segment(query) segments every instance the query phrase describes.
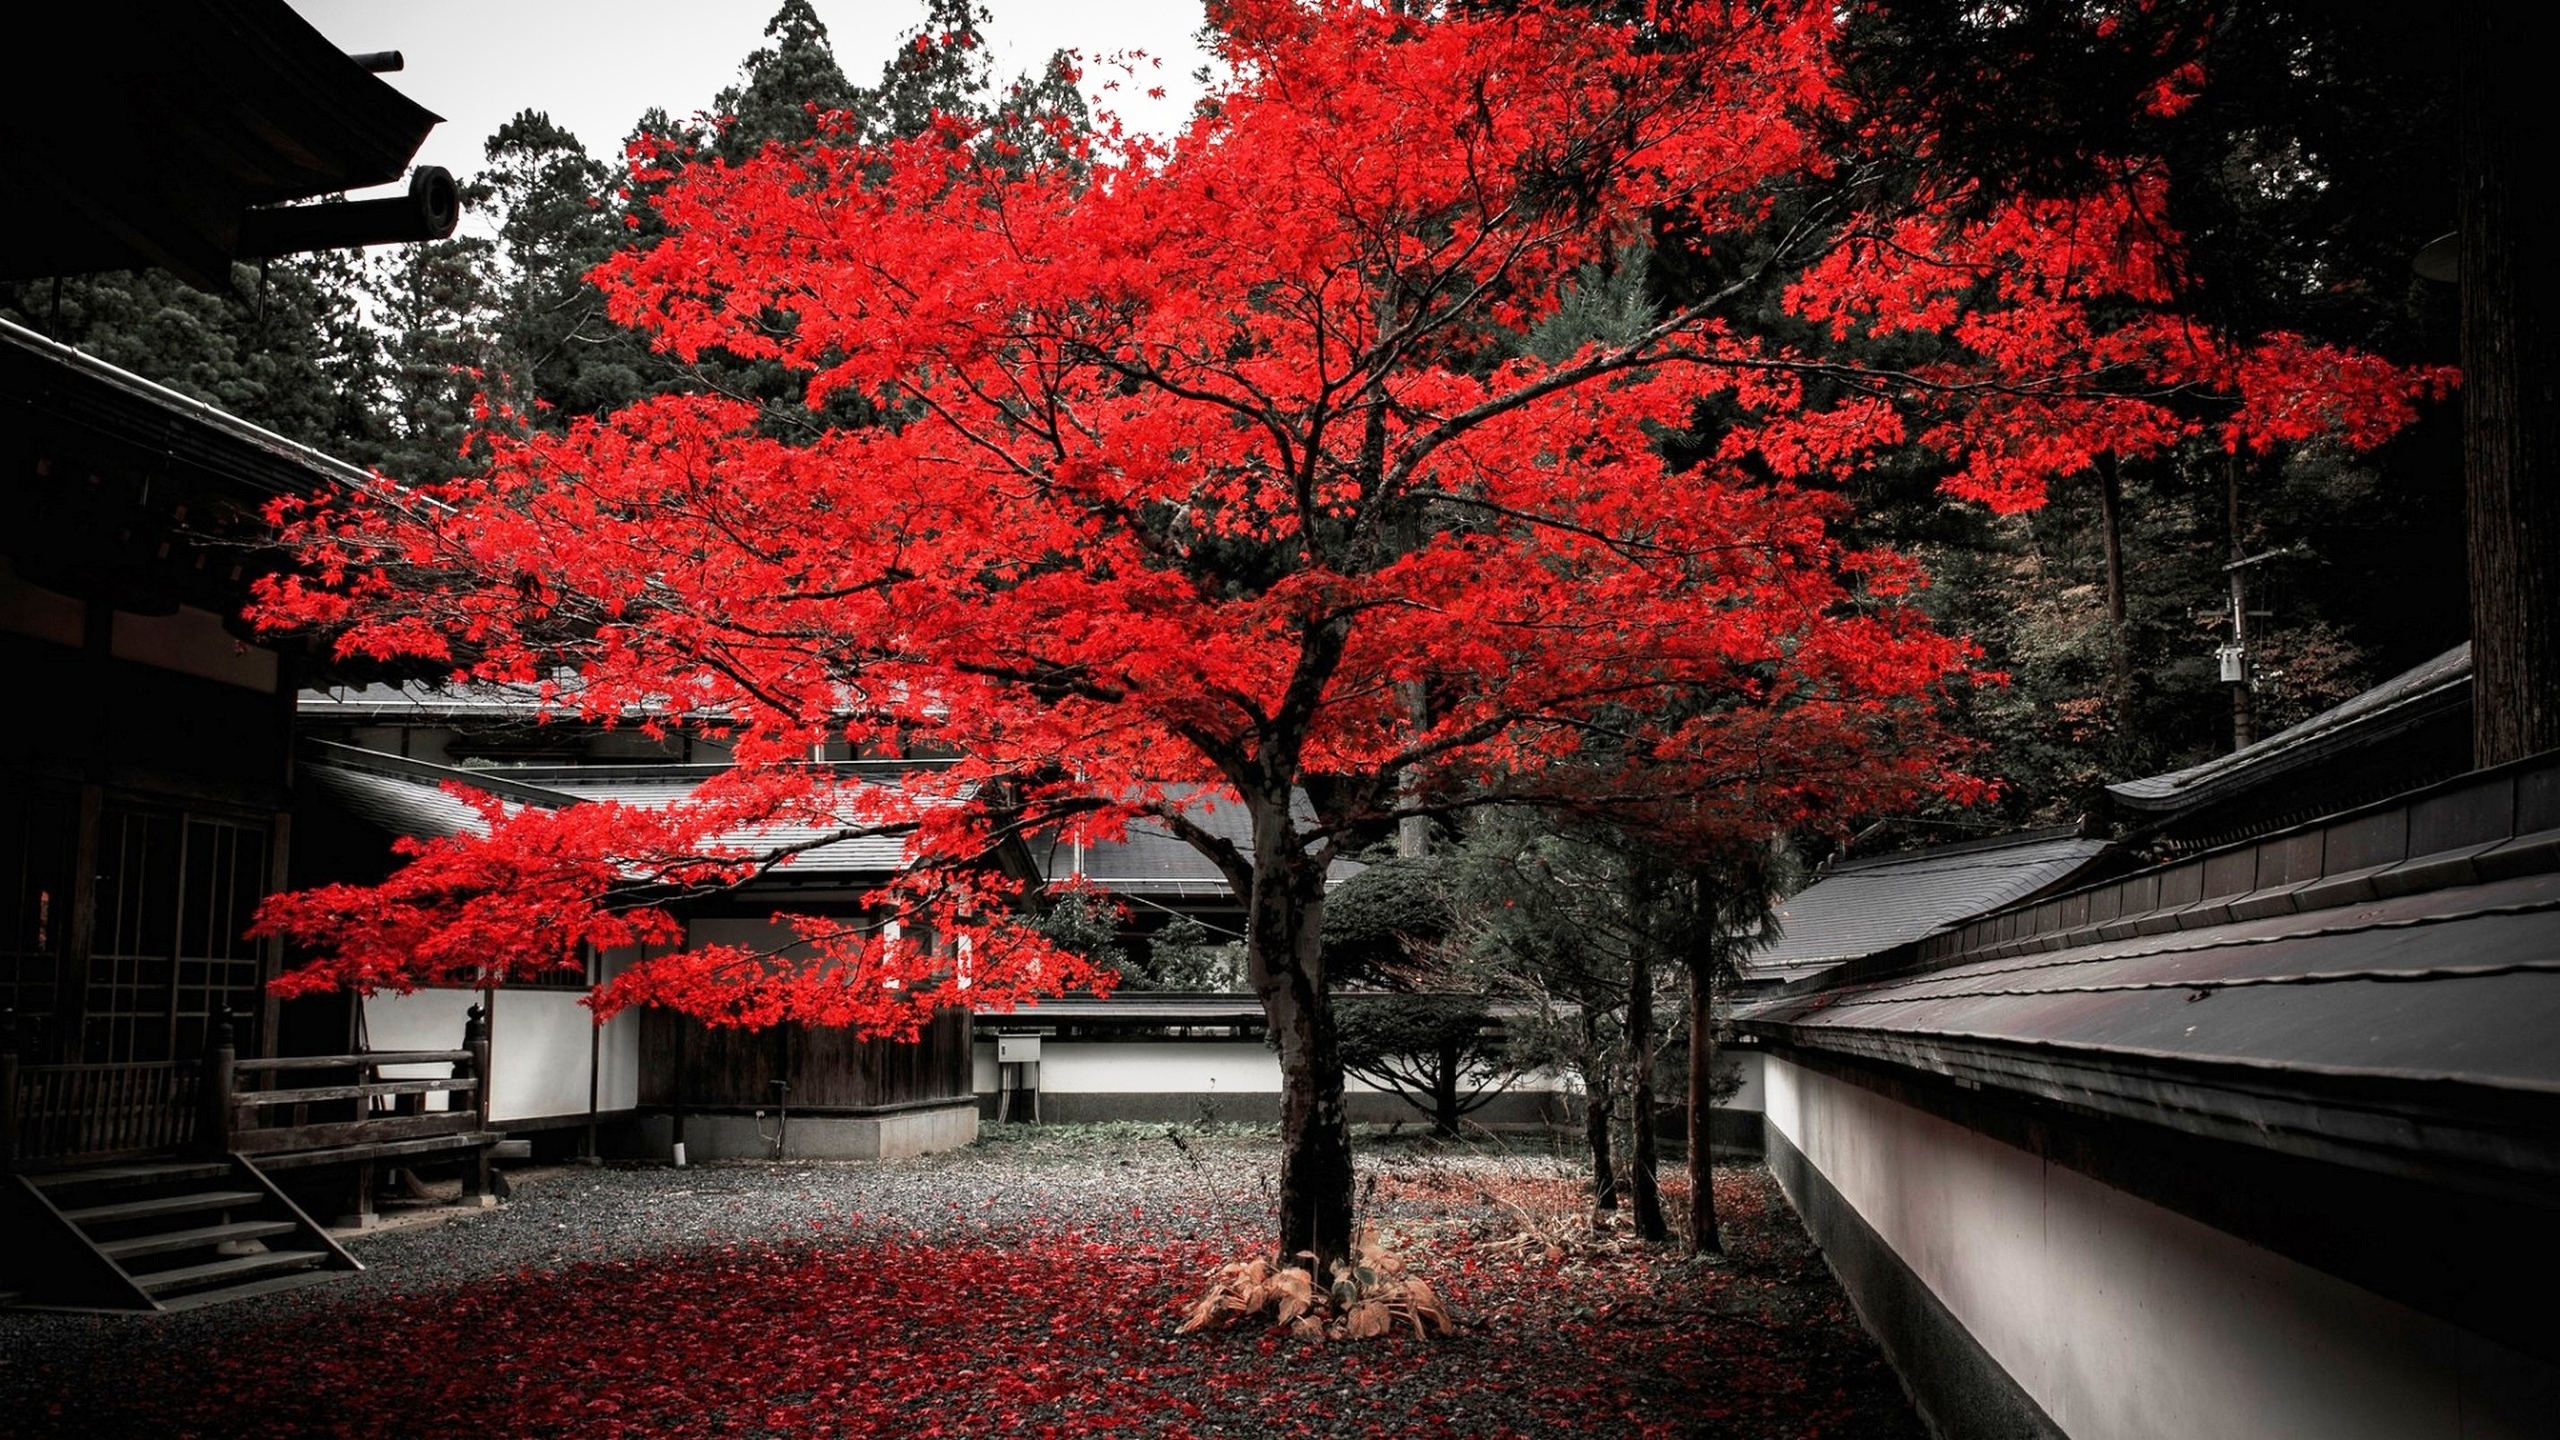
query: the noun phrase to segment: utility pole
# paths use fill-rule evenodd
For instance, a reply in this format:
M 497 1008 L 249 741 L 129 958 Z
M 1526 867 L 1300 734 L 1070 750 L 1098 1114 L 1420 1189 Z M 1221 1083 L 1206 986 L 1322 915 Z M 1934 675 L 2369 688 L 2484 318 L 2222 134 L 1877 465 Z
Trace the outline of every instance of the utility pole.
M 2230 596 L 2231 641 L 2219 650 L 2221 681 L 2232 686 L 2234 750 L 2248 747 L 2257 738 L 2254 708 L 2254 667 L 2249 652 L 2249 624 L 2254 612 L 2249 609 L 2247 578 L 2254 567 L 2298 553 L 2289 546 L 2251 556 L 2238 554 L 2223 568 L 2229 578 Z

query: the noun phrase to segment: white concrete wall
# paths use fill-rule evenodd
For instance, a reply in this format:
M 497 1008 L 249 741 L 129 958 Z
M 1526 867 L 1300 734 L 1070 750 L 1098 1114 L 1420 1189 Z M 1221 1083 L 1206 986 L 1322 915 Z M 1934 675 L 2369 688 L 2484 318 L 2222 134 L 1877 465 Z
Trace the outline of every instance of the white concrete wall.
M 506 989 L 497 992 L 492 1010 L 492 1124 L 583 1115 L 587 1112 L 592 1021 L 578 991 Z M 366 1030 L 372 1050 L 423 1050 L 459 1048 L 467 1011 L 481 992 L 434 988 L 405 995 L 381 994 L 364 1001 Z M 598 1112 L 628 1111 L 638 1104 L 638 1025 L 636 1015 L 625 1013 L 608 1022 L 595 1052 Z M 410 1067 L 417 1074 L 449 1074 L 450 1066 Z M 430 1109 L 445 1109 L 443 1095 L 429 1096 Z
M 2536 1388 L 2550 1395 L 2550 1369 L 2506 1348 L 2038 1157 L 1837 1079 L 1773 1058 L 1765 1064 L 1767 1118 L 2073 1440 L 2219 1440 L 2223 1437 L 2348 1440 L 2503 1440 L 2560 1433 L 2560 1416 L 2534 1410 Z

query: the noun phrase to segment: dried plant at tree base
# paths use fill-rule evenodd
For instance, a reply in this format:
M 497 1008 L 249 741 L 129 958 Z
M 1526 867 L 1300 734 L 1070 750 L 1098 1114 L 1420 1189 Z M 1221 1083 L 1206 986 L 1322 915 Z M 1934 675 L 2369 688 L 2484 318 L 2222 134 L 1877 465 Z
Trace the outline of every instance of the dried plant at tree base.
M 1193 1304 L 1177 1333 L 1229 1327 L 1268 1313 L 1274 1325 L 1307 1339 L 1366 1340 L 1408 1330 L 1418 1339 L 1453 1331 L 1454 1320 L 1427 1280 L 1409 1273 L 1402 1259 L 1386 1250 L 1373 1232 L 1364 1232 L 1346 1260 L 1331 1265 L 1329 1283 L 1321 1283 L 1309 1265 L 1285 1263 L 1274 1257 L 1256 1257 L 1219 1266 L 1206 1292 Z M 1299 1260 L 1312 1264 L 1314 1256 L 1302 1253 Z

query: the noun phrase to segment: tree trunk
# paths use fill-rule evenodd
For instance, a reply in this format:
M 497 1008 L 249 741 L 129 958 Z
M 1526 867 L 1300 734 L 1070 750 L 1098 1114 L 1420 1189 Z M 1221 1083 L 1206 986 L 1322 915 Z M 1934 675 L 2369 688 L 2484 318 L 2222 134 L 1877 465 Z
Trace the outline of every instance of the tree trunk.
M 1691 1254 L 1722 1253 L 1712 1186 L 1711 1119 L 1715 1045 L 1712 1016 L 1715 913 L 1702 878 L 1700 885 L 1699 926 L 1704 933 L 1693 939 L 1688 956 L 1688 1076 L 1687 1173 L 1690 1184 L 1688 1221 L 1689 1247 Z
M 2463 10 L 2461 39 L 2459 244 L 2463 431 L 2472 638 L 2475 765 L 2489 766 L 2560 747 L 2560 477 L 2552 476 L 2560 383 L 2551 344 L 2555 287 L 2541 225 L 2528 225 L 2520 189 L 2534 187 L 2547 161 L 2548 104 L 2535 81 L 2541 48 L 2529 40 L 2528 15 L 2482 0 L 2471 0 Z
M 1428 730 L 1430 723 L 1427 686 L 1419 680 L 1395 681 L 1394 690 L 1404 714 L 1408 739 L 1417 739 Z M 1420 859 L 1430 854 L 1432 823 L 1428 816 L 1408 814 L 1398 818 L 1395 852 L 1400 859 Z M 1401 807 L 1412 807 L 1421 801 L 1420 771 L 1409 766 L 1398 778 L 1398 800 Z M 1418 548 L 1418 536 L 1412 543 Z
M 1607 1057 L 1600 1050 L 1597 1022 L 1586 1003 L 1582 1013 L 1585 1062 L 1581 1065 L 1586 1099 L 1586 1137 L 1592 1156 L 1595 1212 L 1614 1212 L 1619 1204 L 1610 1133 L 1614 1118 L 1613 1091 Z
M 1277 797 L 1253 797 L 1255 869 L 1247 922 L 1249 973 L 1277 1042 L 1283 1082 L 1281 1123 L 1283 1151 L 1279 1204 L 1281 1257 L 1297 1263 L 1310 1257 L 1318 1274 L 1350 1254 L 1354 1177 L 1344 1104 L 1344 1075 L 1320 950 L 1323 897 L 1321 869 L 1305 855 L 1290 819 L 1286 790 Z
M 2119 629 L 2126 623 L 2127 613 L 2122 536 L 2122 486 L 2117 458 L 2112 452 L 2100 456 L 2097 463 L 2100 481 L 2100 512 L 2102 536 L 2105 597 L 2110 620 Z
M 2233 751 L 2245 749 L 2257 739 L 2251 676 L 2255 667 L 2249 653 L 2249 620 L 2247 591 L 2246 544 L 2240 516 L 2240 457 L 2236 449 L 2228 458 L 2226 469 L 2226 504 L 2231 563 L 2227 568 L 2233 644 L 2239 651 L 2240 678 L 2232 687 L 2233 721 Z
M 1627 1034 L 1632 1074 L 1630 1109 L 1631 1135 L 1631 1187 L 1637 1233 L 1643 1239 L 1657 1241 L 1669 1238 L 1658 1190 L 1652 1063 L 1652 984 L 1650 954 L 1641 943 L 1634 948 L 1631 961 Z
M 2111 738 L 2119 750 L 2131 730 L 2135 677 L 2132 659 L 2124 565 L 2122 480 L 2117 458 L 2112 452 L 2100 455 L 2098 462 L 2105 596 L 2109 620 L 2109 705 Z
M 1619 1189 L 1615 1174 L 1610 1131 L 1614 1121 L 1614 1107 L 1604 1095 L 1594 1094 L 1589 1097 L 1586 1107 L 1586 1138 L 1591 1152 L 1594 1181 L 1594 1207 L 1596 1212 L 1615 1212 L 1619 1207 Z

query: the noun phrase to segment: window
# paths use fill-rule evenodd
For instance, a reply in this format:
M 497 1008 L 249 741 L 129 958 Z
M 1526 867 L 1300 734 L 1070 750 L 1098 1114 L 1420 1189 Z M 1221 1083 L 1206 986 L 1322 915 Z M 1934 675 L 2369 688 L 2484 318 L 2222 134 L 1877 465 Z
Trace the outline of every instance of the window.
M 266 890 L 269 837 L 265 826 L 238 820 L 109 804 L 101 815 L 95 927 L 82 1028 L 82 1058 L 92 1063 L 154 1062 L 185 1058 L 202 1049 L 209 1015 L 226 1003 L 245 1018 L 258 1010 L 261 962 L 258 945 L 242 936 Z

